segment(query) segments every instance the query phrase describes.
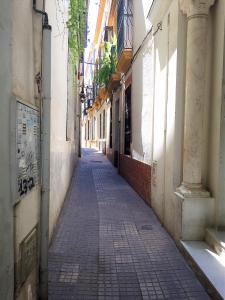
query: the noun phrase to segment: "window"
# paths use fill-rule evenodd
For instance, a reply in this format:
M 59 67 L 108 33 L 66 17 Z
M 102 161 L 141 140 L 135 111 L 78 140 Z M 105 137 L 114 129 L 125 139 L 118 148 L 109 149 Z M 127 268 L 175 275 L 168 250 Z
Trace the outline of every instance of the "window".
M 103 112 L 103 137 L 102 135 L 103 139 L 105 139 L 105 134 L 106 122 L 106 118 L 105 109 Z
M 105 28 L 104 41 L 109 42 L 113 41 L 112 40 L 113 32 L 113 27 L 111 26 L 106 26 Z
M 126 155 L 130 155 L 131 154 L 130 149 L 131 140 L 132 136 L 132 128 L 131 103 L 131 85 L 126 89 L 125 94 L 125 141 L 124 145 L 125 147 L 124 152 Z
M 69 141 L 73 141 L 74 139 L 74 134 L 76 123 L 75 117 L 76 113 L 75 94 L 73 83 L 73 69 L 70 63 L 68 63 L 67 66 L 68 73 L 67 88 L 67 103 L 66 122 L 66 140 Z
M 112 105 L 111 103 L 110 112 L 110 145 L 109 145 L 111 149 L 112 147 Z
M 100 113 L 100 140 L 102 137 L 102 115 Z
M 123 50 L 126 49 L 132 49 L 133 39 L 132 35 L 133 29 L 133 4 L 132 0 L 120 0 L 118 1 L 117 12 L 117 27 L 118 47 L 118 54 L 120 55 Z
M 96 118 L 94 116 L 93 123 L 93 140 L 95 140 L 95 130 Z
M 90 123 L 88 119 L 88 141 L 90 138 Z

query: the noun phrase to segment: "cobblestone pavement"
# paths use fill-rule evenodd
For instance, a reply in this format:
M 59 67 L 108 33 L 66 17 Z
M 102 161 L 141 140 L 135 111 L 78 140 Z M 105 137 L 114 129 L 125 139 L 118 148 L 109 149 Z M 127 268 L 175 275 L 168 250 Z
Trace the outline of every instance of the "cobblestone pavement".
M 74 173 L 70 190 L 56 228 L 54 236 L 49 252 L 49 300 L 90 299 L 125 299 L 129 300 L 148 299 L 210 299 L 190 269 L 177 249 L 173 241 L 160 224 L 153 212 L 145 203 L 117 173 L 116 169 L 111 165 L 103 155 L 91 150 L 85 149 L 83 157 L 80 161 Z

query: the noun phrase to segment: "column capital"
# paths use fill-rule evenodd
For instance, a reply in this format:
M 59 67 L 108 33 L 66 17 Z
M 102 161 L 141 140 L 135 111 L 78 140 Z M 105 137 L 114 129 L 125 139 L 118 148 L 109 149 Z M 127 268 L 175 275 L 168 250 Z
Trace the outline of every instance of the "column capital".
M 214 5 L 215 1 L 216 0 L 180 0 L 180 8 L 183 13 L 187 15 L 188 19 L 189 18 L 200 16 L 207 16 L 209 13 L 210 7 Z

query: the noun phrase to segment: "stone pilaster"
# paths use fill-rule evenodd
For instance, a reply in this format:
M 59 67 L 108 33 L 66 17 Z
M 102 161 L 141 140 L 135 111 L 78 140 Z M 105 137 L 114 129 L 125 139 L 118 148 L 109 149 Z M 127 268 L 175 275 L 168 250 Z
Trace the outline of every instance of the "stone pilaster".
M 210 11 L 210 7 L 214 4 L 215 0 L 180 0 L 180 8 L 187 18 L 187 46 L 186 69 L 185 109 L 184 134 L 183 178 L 181 186 L 177 189 L 175 206 L 176 212 L 176 219 L 175 223 L 176 231 L 176 238 L 186 240 L 200 240 L 204 238 L 205 231 L 206 227 L 211 226 L 213 222 L 214 206 L 214 199 L 210 197 L 209 193 L 202 184 L 202 154 L 204 149 L 202 148 L 203 142 L 203 109 L 205 100 L 206 78 L 207 44 L 208 16 Z
M 178 189 L 178 191 L 187 196 L 197 195 L 200 197 L 208 197 L 209 194 L 202 185 L 202 176 L 201 172 L 202 166 L 202 156 L 203 118 L 203 110 L 205 98 L 206 71 L 207 51 L 207 18 L 211 7 L 214 3 L 215 0 L 180 0 L 180 7 L 182 11 L 187 17 L 187 47 L 186 70 L 185 112 L 184 143 L 183 179 L 183 183 Z

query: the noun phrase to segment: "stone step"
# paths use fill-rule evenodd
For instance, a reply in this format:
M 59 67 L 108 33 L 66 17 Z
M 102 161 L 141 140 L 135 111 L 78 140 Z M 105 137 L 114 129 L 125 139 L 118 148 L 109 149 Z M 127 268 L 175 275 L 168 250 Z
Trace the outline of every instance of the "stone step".
M 206 230 L 206 234 L 205 239 L 208 244 L 212 247 L 219 256 L 224 256 L 225 259 L 225 231 L 221 231 L 214 229 L 211 228 Z
M 181 241 L 181 243 L 184 253 L 190 264 L 206 288 L 208 292 L 213 299 L 225 299 L 225 257 L 219 255 L 215 252 L 213 248 L 209 246 L 206 242 L 200 241 Z

